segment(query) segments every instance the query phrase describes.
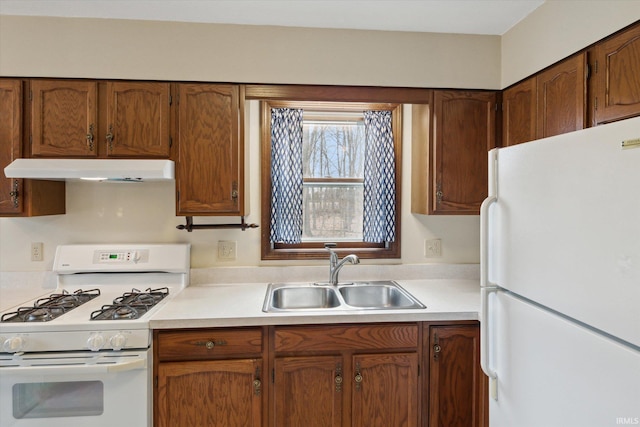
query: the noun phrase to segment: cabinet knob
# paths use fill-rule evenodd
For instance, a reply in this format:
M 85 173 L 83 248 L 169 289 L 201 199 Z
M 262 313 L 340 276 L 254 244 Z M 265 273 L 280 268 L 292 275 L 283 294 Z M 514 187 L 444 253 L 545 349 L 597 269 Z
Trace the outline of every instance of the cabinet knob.
M 226 341 L 220 340 L 210 339 L 212 340 L 202 341 L 198 341 L 194 343 L 194 345 L 199 346 L 203 346 L 208 350 L 212 350 L 216 346 L 226 345 Z
M 357 392 L 361 389 L 363 378 L 360 372 L 360 364 L 356 363 L 355 375 L 354 380 L 356 385 L 355 388 Z

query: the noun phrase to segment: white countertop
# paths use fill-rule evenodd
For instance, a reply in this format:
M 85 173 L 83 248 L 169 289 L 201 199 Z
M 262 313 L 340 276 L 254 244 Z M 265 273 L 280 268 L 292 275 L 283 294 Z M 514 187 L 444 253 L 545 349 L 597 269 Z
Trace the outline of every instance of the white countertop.
M 155 329 L 221 327 L 268 325 L 374 322 L 478 320 L 480 305 L 480 288 L 478 280 L 449 279 L 431 279 L 427 280 L 397 280 L 397 282 L 425 305 L 427 309 L 375 310 L 328 310 L 275 313 L 264 313 L 262 309 L 268 283 L 255 283 L 205 284 L 189 286 L 174 297 L 150 319 L 150 328 Z

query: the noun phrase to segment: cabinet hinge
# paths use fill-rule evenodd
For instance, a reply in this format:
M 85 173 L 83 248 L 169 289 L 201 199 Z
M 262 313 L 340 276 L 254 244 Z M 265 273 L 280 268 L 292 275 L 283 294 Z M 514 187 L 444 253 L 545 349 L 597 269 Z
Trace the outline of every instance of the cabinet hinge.
M 496 103 L 495 106 L 495 110 L 496 112 L 500 111 L 501 105 L 500 103 Z
M 273 385 L 274 383 L 275 385 L 275 369 L 272 369 L 271 377 Z
M 588 80 L 590 78 L 591 74 L 591 68 L 590 64 L 586 64 L 585 75 L 585 79 Z
M 598 61 L 596 60 L 594 64 L 594 73 L 597 74 L 598 72 Z
M 169 136 L 169 148 L 171 148 L 173 144 L 173 141 L 171 136 Z
M 594 110 L 597 110 L 598 108 L 598 99 L 596 96 L 594 99 Z
M 172 103 L 172 97 L 173 96 L 169 95 L 169 104 L 171 107 Z
M 419 378 L 421 374 L 421 366 L 422 365 L 418 364 L 417 369 L 417 374 Z

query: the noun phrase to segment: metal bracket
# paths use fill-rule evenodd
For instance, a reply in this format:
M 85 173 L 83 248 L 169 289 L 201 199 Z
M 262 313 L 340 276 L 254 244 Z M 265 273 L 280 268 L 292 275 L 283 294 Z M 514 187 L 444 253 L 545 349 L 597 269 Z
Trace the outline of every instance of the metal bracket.
M 186 224 L 176 226 L 177 229 L 182 230 L 186 230 L 189 232 L 199 229 L 240 229 L 244 231 L 248 228 L 258 228 L 259 226 L 253 223 L 250 224 L 245 222 L 244 216 L 241 217 L 241 222 L 238 224 L 193 224 L 193 216 L 185 216 Z

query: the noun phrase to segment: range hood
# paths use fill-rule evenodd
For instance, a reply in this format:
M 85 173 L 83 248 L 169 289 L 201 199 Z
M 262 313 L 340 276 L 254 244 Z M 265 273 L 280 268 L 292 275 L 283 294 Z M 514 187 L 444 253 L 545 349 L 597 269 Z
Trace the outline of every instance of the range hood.
M 174 180 L 174 162 L 170 160 L 132 159 L 31 159 L 16 159 L 4 169 L 5 177 L 10 178 L 28 178 L 46 180 L 77 180 L 82 179 L 100 181 L 133 182 L 169 180 Z

